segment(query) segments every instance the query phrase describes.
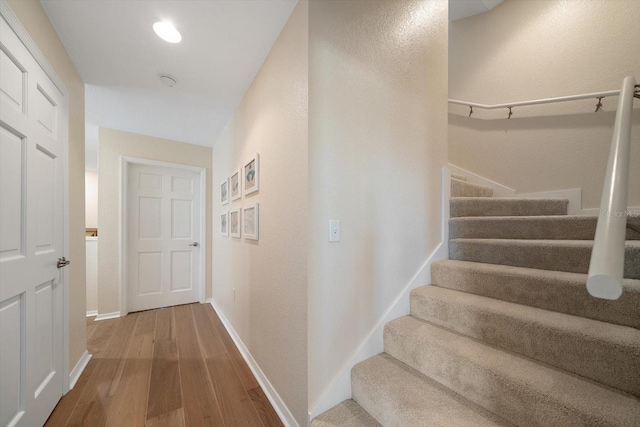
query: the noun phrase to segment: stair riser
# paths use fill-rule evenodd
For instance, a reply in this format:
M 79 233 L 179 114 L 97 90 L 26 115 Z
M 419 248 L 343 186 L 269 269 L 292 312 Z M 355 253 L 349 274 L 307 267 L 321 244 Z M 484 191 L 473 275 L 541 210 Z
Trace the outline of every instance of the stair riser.
M 479 240 L 469 241 L 449 240 L 449 259 L 532 268 L 579 273 L 588 273 L 591 251 L 591 244 L 576 245 L 548 244 L 542 245 L 534 241 L 530 244 L 525 241 L 514 242 L 507 240 L 498 243 Z M 640 279 L 640 247 L 627 245 L 625 253 L 625 265 L 624 278 Z
M 620 327 L 618 331 L 623 337 L 609 338 L 599 322 L 592 322 L 592 327 L 599 332 L 590 334 L 588 330 L 582 330 L 581 326 L 590 321 L 582 321 L 555 313 L 549 313 L 553 321 L 546 321 L 537 310 L 501 302 L 488 304 L 479 297 L 467 296 L 467 300 L 481 300 L 475 304 L 470 301 L 464 301 L 465 294 L 455 300 L 455 291 L 444 291 L 435 287 L 433 294 L 445 294 L 445 299 L 439 299 L 437 295 L 427 296 L 427 292 L 411 294 L 411 315 L 489 344 L 514 352 L 636 395 L 640 397 L 640 331 L 630 328 Z
M 568 200 L 546 200 L 512 199 L 478 198 L 472 198 L 470 199 L 454 199 L 450 200 L 450 217 L 474 217 L 497 216 L 520 216 L 567 215 Z
M 589 382 L 502 351 L 496 350 L 425 323 L 414 329 L 405 329 L 398 327 L 400 319 L 385 326 L 384 343 L 385 352 L 479 405 L 517 425 L 530 427 L 543 426 L 583 427 L 588 425 L 609 426 L 633 426 L 640 415 L 640 405 L 637 399 L 615 393 Z
M 612 301 L 594 298 L 587 293 L 586 286 L 586 276 L 560 272 L 530 271 L 522 271 L 516 268 L 506 267 L 502 271 L 495 266 L 484 266 L 480 264 L 460 263 L 455 265 L 435 262 L 431 268 L 432 285 L 544 309 L 631 327 L 640 328 L 640 284 L 626 280 L 622 297 L 618 300 Z
M 451 181 L 451 197 L 490 197 L 493 195 L 493 191 L 491 188 L 487 187 L 481 185 L 453 179 Z
M 529 239 L 568 240 L 594 240 L 597 218 L 587 217 L 559 217 L 555 218 L 538 218 L 534 217 L 520 218 L 453 218 L 449 222 L 450 239 L 461 238 Z M 640 233 L 630 228 L 627 228 L 626 240 L 640 240 Z

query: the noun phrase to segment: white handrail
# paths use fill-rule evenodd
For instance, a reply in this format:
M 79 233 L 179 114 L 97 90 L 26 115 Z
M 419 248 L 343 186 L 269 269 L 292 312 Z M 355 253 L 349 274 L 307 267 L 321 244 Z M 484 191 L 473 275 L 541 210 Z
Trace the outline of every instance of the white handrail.
M 607 168 L 600 207 L 600 215 L 598 219 L 587 283 L 587 290 L 594 297 L 611 300 L 617 300 L 622 294 L 623 289 L 622 285 L 624 269 L 627 203 L 632 114 L 636 82 L 634 77 L 629 76 L 624 78 L 621 88 Z
M 449 103 L 485 109 L 491 109 L 510 108 L 524 106 L 543 104 L 590 99 L 604 98 L 610 96 L 616 96 L 620 94 L 620 90 L 614 90 L 610 91 L 599 92 L 575 95 L 541 99 L 508 103 L 496 104 L 484 104 L 452 99 L 448 99 Z

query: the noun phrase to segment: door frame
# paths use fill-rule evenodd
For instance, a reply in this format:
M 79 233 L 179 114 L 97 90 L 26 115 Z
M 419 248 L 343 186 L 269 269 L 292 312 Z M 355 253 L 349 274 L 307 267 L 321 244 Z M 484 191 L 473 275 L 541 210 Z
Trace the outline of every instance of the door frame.
M 62 255 L 70 259 L 69 248 L 69 173 L 68 169 L 69 161 L 69 92 L 55 71 L 28 32 L 14 13 L 5 0 L 0 0 L 0 14 L 6 21 L 30 54 L 60 92 L 63 98 L 63 102 L 60 106 L 64 116 L 61 140 L 63 147 L 61 159 L 63 179 L 63 232 Z M 69 273 L 69 269 L 60 269 L 63 305 L 62 310 L 62 359 L 61 363 L 62 385 L 62 397 L 68 392 L 77 378 L 70 378 L 71 372 L 69 365 L 70 356 L 69 351 Z M 84 353 L 78 361 L 79 363 L 84 357 Z
M 206 179 L 206 168 L 194 166 L 147 159 L 125 156 L 120 156 L 120 188 L 119 197 L 120 219 L 120 255 L 119 259 L 120 275 L 120 316 L 125 316 L 129 311 L 127 298 L 128 294 L 128 253 L 127 249 L 128 223 L 128 199 L 129 193 L 128 188 L 130 167 L 134 165 L 155 166 L 185 170 L 199 174 L 200 180 L 200 235 L 198 239 L 201 248 L 200 255 L 200 267 L 197 273 L 199 286 L 199 303 L 205 303 L 206 259 L 207 236 L 206 223 L 207 192 Z

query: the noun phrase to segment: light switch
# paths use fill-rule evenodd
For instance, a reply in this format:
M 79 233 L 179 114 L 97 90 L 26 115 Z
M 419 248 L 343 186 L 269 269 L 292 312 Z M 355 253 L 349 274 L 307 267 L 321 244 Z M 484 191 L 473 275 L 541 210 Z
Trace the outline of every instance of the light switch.
M 338 220 L 330 220 L 329 223 L 329 241 L 332 242 L 336 242 L 340 241 L 340 221 Z

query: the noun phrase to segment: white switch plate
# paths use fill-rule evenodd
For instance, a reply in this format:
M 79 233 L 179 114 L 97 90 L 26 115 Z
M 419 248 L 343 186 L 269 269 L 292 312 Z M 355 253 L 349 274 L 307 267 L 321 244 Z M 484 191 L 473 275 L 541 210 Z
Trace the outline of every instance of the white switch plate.
M 336 242 L 340 241 L 340 220 L 330 220 L 329 223 L 329 242 Z

